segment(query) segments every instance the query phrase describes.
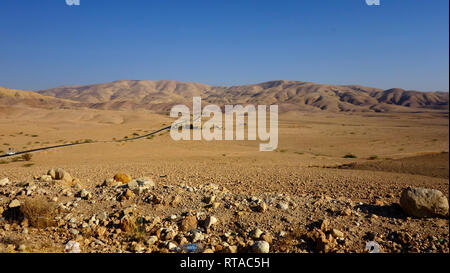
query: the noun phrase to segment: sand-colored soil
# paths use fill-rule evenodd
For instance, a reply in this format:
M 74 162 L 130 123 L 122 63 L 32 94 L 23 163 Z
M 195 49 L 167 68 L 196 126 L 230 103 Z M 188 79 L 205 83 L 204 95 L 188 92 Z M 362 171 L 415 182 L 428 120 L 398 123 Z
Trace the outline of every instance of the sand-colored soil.
M 244 237 L 243 249 L 250 244 L 243 234 L 257 227 L 274 237 L 271 247 L 272 251 L 289 252 L 315 251 L 311 247 L 302 243 L 300 237 L 292 239 L 294 243 L 287 243 L 286 236 L 277 236 L 281 232 L 301 232 L 320 220 L 329 219 L 333 228 L 343 231 L 348 242 L 334 246 L 335 251 L 363 252 L 367 232 L 377 232 L 385 252 L 414 251 L 448 252 L 448 219 L 421 219 L 407 218 L 397 206 L 401 191 L 408 186 L 438 189 L 448 197 L 449 193 L 448 169 L 449 125 L 447 112 L 432 111 L 421 113 L 359 113 L 355 114 L 329 113 L 286 112 L 280 115 L 278 149 L 273 152 L 260 152 L 258 148 L 260 141 L 173 141 L 167 131 L 157 134 L 151 138 L 119 143 L 114 140 L 141 135 L 168 125 L 174 120 L 168 117 L 144 111 L 74 110 L 50 110 L 19 107 L 10 107 L 0 113 L 0 154 L 13 147 L 16 151 L 91 139 L 94 143 L 34 153 L 30 161 L 0 159 L 0 179 L 7 177 L 14 183 L 33 181 L 33 177 L 45 174 L 52 168 L 62 168 L 78 179 L 81 186 L 92 192 L 98 192 L 97 186 L 121 171 L 134 178 L 149 177 L 156 181 L 158 194 L 165 198 L 179 194 L 183 200 L 179 207 L 161 207 L 138 201 L 140 197 L 122 202 L 97 200 L 94 205 L 88 200 L 80 200 L 70 213 L 84 220 L 103 211 L 110 212 L 134 203 L 142 214 L 164 218 L 176 214 L 179 220 L 186 211 L 202 212 L 206 215 L 213 214 L 220 220 L 204 243 L 215 252 L 223 248 L 216 246 L 212 238 L 234 231 Z M 95 242 L 90 234 L 72 234 L 66 231 L 50 240 L 51 244 L 44 244 L 43 234 L 55 234 L 53 230 L 37 232 L 30 228 L 29 234 L 23 234 L 21 226 L 4 227 L 6 221 L 0 221 L 0 237 L 11 239 L 0 242 L 0 251 L 15 251 L 14 240 L 24 242 L 27 250 L 32 252 L 63 251 L 65 243 L 70 239 L 81 241 L 83 251 L 133 251 L 132 242 L 122 244 L 110 243 L 120 239 L 112 237 L 100 238 L 108 247 Z M 209 192 L 200 190 L 211 183 L 227 189 L 233 197 L 216 193 L 221 206 L 213 210 L 206 208 L 202 199 Z M 266 213 L 253 212 L 247 199 L 253 197 L 274 199 Z M 27 200 L 28 196 L 11 194 L 1 191 L 0 204 L 6 210 L 11 199 Z M 388 239 L 392 233 L 408 234 L 412 246 L 407 248 L 404 244 Z M 71 201 L 57 190 L 48 190 L 58 197 L 58 203 Z M 287 210 L 277 208 L 278 199 L 290 204 Z M 338 214 L 347 207 L 354 213 L 346 218 Z M 145 251 L 159 251 L 156 247 L 144 246 Z M 192 193 L 185 190 L 186 185 L 198 189 Z M 49 200 L 55 196 L 41 195 Z

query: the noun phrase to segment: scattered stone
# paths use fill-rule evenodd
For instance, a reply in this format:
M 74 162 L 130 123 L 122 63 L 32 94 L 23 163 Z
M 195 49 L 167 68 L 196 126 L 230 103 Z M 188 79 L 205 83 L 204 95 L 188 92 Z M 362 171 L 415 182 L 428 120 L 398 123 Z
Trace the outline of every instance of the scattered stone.
M 8 178 L 4 178 L 0 180 L 0 186 L 5 186 L 9 184 L 10 182 Z
M 206 197 L 205 197 L 204 201 L 206 202 L 204 203 L 210 204 L 214 202 L 215 202 L 216 198 L 216 196 L 214 195 Z
M 167 245 L 167 247 L 168 249 L 174 251 L 178 249 L 176 248 L 178 248 L 176 244 L 172 242 L 169 242 Z
M 138 243 L 134 245 L 133 249 L 135 253 L 142 253 L 145 249 L 145 247 Z
M 419 217 L 444 217 L 448 215 L 449 208 L 449 204 L 447 199 L 444 194 L 440 191 L 434 189 L 418 188 L 411 188 L 409 187 L 402 192 L 400 200 L 400 205 L 405 212 L 406 213 L 412 216 Z
M 22 244 L 21 243 L 18 247 L 18 251 L 21 251 L 22 252 L 26 250 L 26 245 Z
M 269 243 L 270 245 L 273 241 L 273 239 L 271 235 L 267 233 L 265 233 L 261 235 L 260 238 L 265 241 Z
M 231 253 L 237 253 L 238 251 L 238 247 L 234 245 L 231 245 L 227 247 L 228 252 Z
M 172 207 L 176 207 L 181 203 L 182 199 L 179 195 L 175 195 L 175 197 L 174 195 L 169 203 Z
M 71 228 L 70 233 L 74 235 L 78 235 L 79 233 L 80 232 L 76 229 L 72 229 Z
M 332 229 L 331 233 L 334 238 L 344 238 L 344 233 L 337 229 Z
M 137 179 L 134 179 L 127 183 L 128 188 L 136 194 L 141 194 L 144 192 L 154 188 L 156 186 L 155 185 L 154 181 L 150 178 L 141 178 Z
M 20 207 L 21 204 L 19 200 L 15 199 L 11 201 L 9 205 L 9 208 L 13 208 Z
M 115 178 L 109 178 L 105 179 L 102 185 L 103 186 L 113 186 L 114 182 L 115 183 L 117 182 L 113 179 Z M 118 183 L 121 184 L 121 182 Z
M 97 236 L 101 237 L 105 235 L 107 231 L 107 228 L 103 226 L 101 226 L 97 228 L 96 232 Z
M 181 231 L 189 231 L 193 229 L 197 228 L 198 222 L 198 221 L 196 216 L 187 216 L 181 221 L 180 228 Z
M 131 179 L 131 178 L 128 174 L 118 173 L 114 176 L 114 180 L 118 182 L 122 182 L 120 183 L 124 184 L 128 183 Z
M 289 208 L 289 207 L 288 203 L 284 202 L 281 202 L 277 204 L 277 208 L 281 209 L 282 210 L 288 210 Z
M 320 230 L 325 232 L 329 231 L 330 223 L 331 222 L 327 219 L 323 219 L 325 220 L 321 220 L 320 223 Z
M 135 223 L 134 219 L 128 216 L 124 216 L 120 221 L 120 229 L 125 232 L 127 232 L 132 231 L 135 227 Z
M 308 241 L 310 241 L 311 245 L 315 251 L 323 253 L 327 253 L 331 252 L 334 248 L 336 244 L 335 240 L 331 234 L 327 235 L 321 230 L 316 228 L 314 228 L 314 230 L 308 233 L 307 236 Z
M 209 216 L 205 221 L 205 228 L 208 228 L 206 229 L 210 228 L 210 227 L 218 222 L 217 218 L 214 216 Z
M 269 253 L 270 247 L 269 243 L 265 241 L 256 241 L 252 246 L 252 251 L 255 253 Z
M 89 193 L 86 189 L 82 189 L 79 193 L 79 196 L 83 199 L 87 200 L 91 199 L 92 196 L 90 192 Z
M 195 230 L 191 231 L 191 237 L 193 243 L 198 242 L 204 240 L 204 235 L 199 230 L 193 229 Z
M 146 241 L 147 245 L 152 246 L 150 245 L 154 245 L 158 240 L 158 237 L 156 236 L 150 236 L 148 240 Z
M 60 168 L 56 168 L 58 169 L 52 169 L 48 171 L 47 175 L 50 175 L 52 179 L 57 180 L 62 180 L 68 183 L 71 183 L 73 180 L 72 176 L 67 172 L 64 170 Z
M 264 212 L 267 210 L 267 206 L 265 202 L 261 202 L 255 207 L 255 211 L 263 213 Z
M 123 196 L 127 199 L 131 199 L 134 195 L 132 191 L 129 189 L 127 189 L 124 194 Z
M 50 175 L 44 175 L 40 176 L 38 180 L 41 182 L 51 182 L 52 180 L 52 176 Z
M 257 228 L 251 232 L 250 233 L 249 235 L 254 239 L 259 239 L 263 233 L 259 228 Z
M 80 244 L 78 242 L 74 241 L 69 241 L 65 246 L 65 248 L 66 252 L 71 253 L 79 253 L 81 252 L 80 248 Z
M 344 208 L 346 209 L 342 210 L 340 214 L 343 216 L 351 216 L 352 214 L 352 210 L 349 208 Z

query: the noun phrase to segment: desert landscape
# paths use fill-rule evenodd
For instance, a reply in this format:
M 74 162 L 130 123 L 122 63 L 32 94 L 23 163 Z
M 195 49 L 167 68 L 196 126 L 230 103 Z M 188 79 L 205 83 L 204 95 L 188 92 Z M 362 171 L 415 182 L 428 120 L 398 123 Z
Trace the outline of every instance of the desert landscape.
M 397 88 L 385 90 L 355 85 L 329 85 L 297 81 L 275 81 L 231 87 L 172 81 L 122 81 L 80 86 L 66 86 L 40 91 L 24 91 L 0 87 L 0 202 L 0 252 L 124 252 L 147 253 L 155 252 L 256 253 L 276 252 L 287 253 L 358 253 L 374 251 L 366 247 L 368 242 L 376 242 L 380 252 L 393 253 L 410 252 L 449 253 L 449 227 L 448 208 L 449 186 L 449 139 L 448 92 L 427 92 L 409 91 Z M 279 105 L 278 148 L 272 152 L 258 151 L 259 141 L 173 141 L 167 129 L 139 139 L 133 139 L 169 126 L 176 119 L 168 117 L 171 107 L 176 104 L 192 106 L 192 96 L 200 96 L 205 104 L 216 104 L 223 108 L 227 104 Z M 6 154 L 71 143 L 76 145 L 21 154 Z M 415 207 L 411 202 L 423 202 Z

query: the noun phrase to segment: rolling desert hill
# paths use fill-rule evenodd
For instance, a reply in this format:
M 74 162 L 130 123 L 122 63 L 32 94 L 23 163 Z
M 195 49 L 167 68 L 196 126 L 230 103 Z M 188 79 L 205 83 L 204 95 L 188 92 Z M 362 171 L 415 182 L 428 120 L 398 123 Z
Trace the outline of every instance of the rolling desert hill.
M 7 88 L 0 86 L 0 108 L 6 108 L 10 110 L 12 106 L 17 107 L 28 107 L 39 108 L 52 109 L 59 108 L 57 109 L 77 108 L 81 106 L 79 102 L 42 95 L 32 91 L 26 91 Z
M 448 252 L 449 230 L 448 218 L 417 218 L 408 216 L 399 204 L 403 191 L 409 187 L 439 190 L 448 199 L 449 187 L 448 172 L 449 130 L 448 110 L 433 110 L 448 107 L 448 94 L 415 92 L 398 89 L 382 90 L 368 87 L 323 85 L 305 82 L 275 81 L 245 86 L 215 87 L 200 84 L 169 81 L 119 81 L 97 85 L 58 88 L 38 93 L 1 88 L 0 99 L 0 155 L 7 155 L 0 159 L 0 214 L 8 220 L 0 221 L 0 252 L 65 252 L 69 240 L 80 242 L 80 252 L 176 252 L 167 247 L 169 243 L 178 245 L 194 242 L 213 252 L 231 252 L 225 245 L 237 247 L 232 252 L 247 252 L 255 240 L 254 230 L 259 229 L 270 243 L 270 251 L 285 253 L 323 252 L 326 246 L 329 252 L 364 252 L 369 235 L 373 233 L 383 252 Z M 277 103 L 284 112 L 279 114 L 277 150 L 270 152 L 259 152 L 260 140 L 224 141 L 173 141 L 169 131 L 158 131 L 175 121 L 166 115 L 168 107 L 175 103 L 192 104 L 192 96 L 202 96 L 203 103 L 232 104 L 240 103 L 265 104 Z M 58 226 L 46 228 L 16 218 L 19 207 L 32 208 L 35 200 L 43 203 Z M 181 227 L 192 215 L 203 239 L 195 240 L 190 232 Z M 144 191 L 129 188 L 137 179 L 155 184 Z M 127 223 L 134 223 L 145 215 L 144 232 L 128 227 Z M 340 239 L 327 240 L 325 245 L 318 233 L 333 239 L 332 230 L 341 231 Z M 118 177 L 130 177 L 128 185 L 117 184 Z M 52 176 L 52 170 L 65 173 L 62 181 Z M 213 227 L 204 226 L 211 215 L 217 220 Z M 42 219 L 30 209 L 26 219 Z M 43 148 L 76 143 L 69 146 L 39 150 Z M 177 231 L 168 237 L 164 230 Z M 396 238 L 408 238 L 406 244 Z M 8 155 L 10 149 L 17 154 Z M 324 221 L 329 228 L 322 228 Z
M 136 81 L 122 80 L 108 83 L 80 86 L 66 86 L 45 90 L 36 91 L 42 95 L 80 102 L 90 108 L 98 109 L 119 110 L 146 109 L 165 112 L 169 110 L 172 105 L 181 103 L 191 106 L 193 96 L 201 96 L 203 101 L 220 105 L 231 104 L 279 104 L 281 111 L 300 110 L 309 110 L 313 111 L 324 110 L 332 112 L 412 112 L 425 109 L 448 109 L 449 96 L 447 92 L 427 92 L 409 91 L 397 88 L 386 90 L 368 87 L 353 85 L 340 86 L 298 81 L 272 81 L 256 84 L 226 87 L 220 86 L 210 86 L 205 84 L 162 80 L 158 81 Z

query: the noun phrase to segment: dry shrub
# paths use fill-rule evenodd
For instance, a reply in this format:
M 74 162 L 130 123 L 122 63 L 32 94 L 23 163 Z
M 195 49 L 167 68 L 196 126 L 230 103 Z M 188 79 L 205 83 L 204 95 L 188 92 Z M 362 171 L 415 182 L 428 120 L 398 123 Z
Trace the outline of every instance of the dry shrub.
M 301 228 L 297 228 L 293 231 L 288 233 L 284 238 L 280 238 L 274 241 L 273 246 L 272 244 L 271 251 L 274 252 L 280 252 L 284 253 L 292 251 L 293 248 L 298 247 L 302 247 L 299 244 L 298 240 L 302 239 L 305 235 L 307 233 L 306 229 Z
M 32 198 L 34 199 L 29 199 L 25 201 L 23 205 L 21 205 L 20 209 L 24 217 L 28 220 L 30 225 L 37 228 L 44 228 L 55 225 L 54 216 L 55 211 L 56 207 L 55 204 L 39 198 Z
M 21 156 L 24 161 L 30 161 L 32 158 L 32 154 L 28 153 L 24 154 Z

